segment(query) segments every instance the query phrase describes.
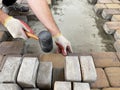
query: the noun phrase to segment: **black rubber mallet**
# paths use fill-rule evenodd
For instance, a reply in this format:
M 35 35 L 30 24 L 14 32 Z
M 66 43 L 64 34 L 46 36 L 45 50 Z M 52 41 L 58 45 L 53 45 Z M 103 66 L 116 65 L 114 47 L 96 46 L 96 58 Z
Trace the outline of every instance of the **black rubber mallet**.
M 47 53 L 48 52 L 50 52 L 53 48 L 53 42 L 51 33 L 47 31 L 44 31 L 40 32 L 38 36 L 35 35 L 26 31 L 27 32 L 25 32 L 28 37 L 33 38 L 37 40 L 39 40 L 40 45 L 42 50 Z

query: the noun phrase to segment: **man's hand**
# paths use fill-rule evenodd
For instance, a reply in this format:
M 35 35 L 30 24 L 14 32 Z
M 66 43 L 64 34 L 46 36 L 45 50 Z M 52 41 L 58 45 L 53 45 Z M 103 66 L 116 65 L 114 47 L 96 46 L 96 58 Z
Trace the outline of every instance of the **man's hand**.
M 14 38 L 22 38 L 26 40 L 28 38 L 25 33 L 25 31 L 32 33 L 33 33 L 33 32 L 29 26 L 24 22 L 19 20 L 12 17 L 8 17 L 5 21 L 4 25 L 8 30 L 13 37 Z
M 58 52 L 64 54 L 62 55 L 67 55 L 69 51 L 70 53 L 74 52 L 72 50 L 71 44 L 62 34 L 58 34 L 60 35 L 57 35 L 54 37 L 56 45 L 58 46 Z

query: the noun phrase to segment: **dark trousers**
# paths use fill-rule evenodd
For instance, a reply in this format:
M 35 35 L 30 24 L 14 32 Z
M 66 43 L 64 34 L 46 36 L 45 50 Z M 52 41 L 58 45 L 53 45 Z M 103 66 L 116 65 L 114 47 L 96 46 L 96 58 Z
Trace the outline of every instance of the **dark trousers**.
M 17 0 L 2 0 L 2 4 L 6 6 L 9 6 L 15 3 Z

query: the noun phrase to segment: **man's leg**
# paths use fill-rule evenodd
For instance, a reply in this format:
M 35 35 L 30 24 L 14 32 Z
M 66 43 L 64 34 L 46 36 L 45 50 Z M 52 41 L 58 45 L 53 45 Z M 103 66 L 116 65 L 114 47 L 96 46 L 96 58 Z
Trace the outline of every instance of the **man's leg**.
M 8 12 L 12 10 L 17 11 L 22 13 L 23 12 L 28 12 L 29 11 L 29 7 L 23 6 L 15 2 L 18 0 L 2 0 L 2 3 L 4 7 L 3 6 L 3 11 Z

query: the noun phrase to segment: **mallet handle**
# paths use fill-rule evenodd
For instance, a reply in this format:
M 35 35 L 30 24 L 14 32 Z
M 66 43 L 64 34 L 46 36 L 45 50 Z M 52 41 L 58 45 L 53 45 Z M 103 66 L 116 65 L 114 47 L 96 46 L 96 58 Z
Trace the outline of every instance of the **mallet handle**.
M 25 32 L 28 37 L 33 38 L 37 40 L 40 39 L 35 35 L 33 34 L 26 31 L 27 32 Z

